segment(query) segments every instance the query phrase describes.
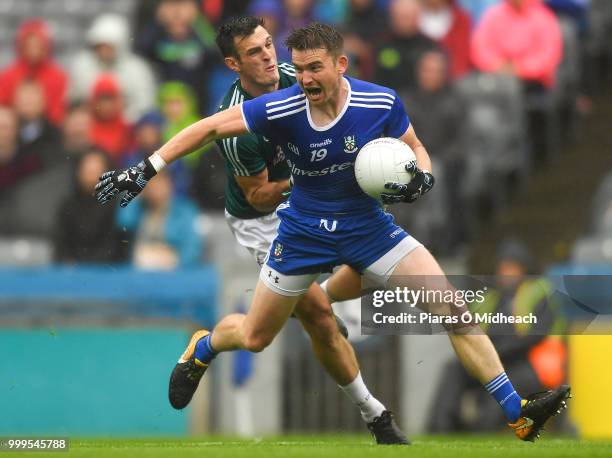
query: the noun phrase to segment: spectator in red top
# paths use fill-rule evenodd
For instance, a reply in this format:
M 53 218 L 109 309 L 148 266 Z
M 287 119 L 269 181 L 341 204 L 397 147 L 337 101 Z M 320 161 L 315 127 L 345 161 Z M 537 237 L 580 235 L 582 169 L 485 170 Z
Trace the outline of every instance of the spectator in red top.
M 471 66 L 469 52 L 470 44 L 471 22 L 470 16 L 456 4 L 456 0 L 422 0 L 423 8 L 420 17 L 420 28 L 422 33 L 438 43 L 448 54 L 450 62 L 450 77 L 454 80 L 459 78 L 469 72 Z
M 486 72 L 504 71 L 513 74 L 528 84 L 535 84 L 547 89 L 551 88 L 555 82 L 556 71 L 562 57 L 562 38 L 558 21 L 552 12 L 538 0 L 504 0 L 486 11 L 474 32 L 471 45 L 471 53 L 474 65 L 480 70 Z
M 119 85 L 111 75 L 102 75 L 95 81 L 90 101 L 90 108 L 92 115 L 90 137 L 92 144 L 101 148 L 111 156 L 114 162 L 118 165 L 130 146 L 131 129 L 124 117 L 123 110 L 123 99 Z
M 43 89 L 46 101 L 46 116 L 51 123 L 58 125 L 63 121 L 67 83 L 67 77 L 65 73 L 55 62 L 52 57 L 52 45 L 49 28 L 43 20 L 38 19 L 24 21 L 18 30 L 15 45 L 16 57 L 15 61 L 0 73 L 0 105 L 12 105 L 16 90 L 19 85 L 23 80 L 28 79 L 36 81 Z

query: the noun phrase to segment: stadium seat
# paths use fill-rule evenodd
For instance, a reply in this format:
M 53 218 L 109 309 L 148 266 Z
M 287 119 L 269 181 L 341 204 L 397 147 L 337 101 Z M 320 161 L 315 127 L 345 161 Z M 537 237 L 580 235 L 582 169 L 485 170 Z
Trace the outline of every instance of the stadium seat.
M 612 236 L 612 199 L 608 202 L 608 206 L 604 212 L 601 216 L 596 227 L 596 234 L 603 236 Z
M 0 51 L 10 57 L 7 62 L 6 60 L 3 64 L 9 64 L 13 60 L 14 54 L 14 48 L 13 44 L 15 36 L 17 24 L 14 19 L 6 16 L 4 16 L 0 12 L 0 43 L 4 43 L 8 46 L 0 46 Z
M 3 17 L 11 12 L 16 1 L 14 0 L 0 0 L 0 16 Z
M 28 266 L 40 266 L 49 264 L 52 259 L 52 248 L 51 244 L 47 239 L 41 238 L 28 238 L 21 237 L 17 238 L 0 238 L 0 265 L 5 266 L 27 267 Z
M 84 33 L 83 29 L 72 19 L 60 18 L 55 17 L 48 20 L 50 26 L 53 33 L 54 41 L 54 49 L 58 55 L 62 55 L 78 49 L 78 45 L 82 40 Z
M 115 0 L 106 2 L 110 8 L 109 9 L 113 12 L 131 17 L 136 7 L 136 2 L 133 0 Z
M 0 50 L 0 68 L 3 68 L 10 64 L 13 58 L 13 53 L 11 50 L 3 49 L 4 50 Z M 2 38 L 0 34 L 0 39 Z
M 87 7 L 88 1 L 86 0 L 65 0 L 57 1 L 49 0 L 49 8 L 56 8 L 71 16 L 80 15 L 84 13 Z
M 13 61 L 14 55 L 14 48 L 12 44 L 14 40 L 14 35 L 15 31 L 10 22 L 6 20 L 7 18 L 3 17 L 3 13 L 0 11 L 0 43 L 5 44 L 10 44 L 12 45 L 0 46 L 0 69 L 2 69 L 8 65 Z
M 60 17 L 69 14 L 71 15 L 78 14 L 79 8 L 83 6 L 82 1 L 76 0 L 69 1 L 59 0 L 39 0 L 39 10 L 41 15 L 46 18 L 55 17 Z
M 17 25 L 21 20 L 21 19 L 32 15 L 37 10 L 35 4 L 30 0 L 0 0 L 0 17 L 12 19 Z
M 576 263 L 591 264 L 612 263 L 612 236 L 604 237 L 595 237 L 583 238 L 578 240 L 573 247 L 571 255 L 571 262 Z
M 71 191 L 72 175 L 69 167 L 60 166 L 43 172 L 26 180 L 17 187 L 13 196 L 13 203 L 12 216 L 15 229 L 21 233 L 45 236 L 52 236 L 55 224 L 55 216 L 63 200 Z
M 112 12 L 120 14 L 131 20 L 135 12 L 137 2 L 133 0 L 0 0 L 0 43 L 13 43 L 15 30 L 23 20 L 35 16 L 42 17 L 51 24 L 55 43 L 55 53 L 58 61 L 64 65 L 68 64 L 72 55 L 83 45 L 86 32 L 94 19 L 100 14 Z M 4 47 L 0 53 L 0 67 L 8 64 L 12 59 L 12 46 Z M 6 50 L 10 50 L 10 55 Z
M 240 245 L 236 243 L 234 238 L 229 236 L 226 218 L 222 212 L 214 211 L 199 214 L 195 223 L 198 234 L 208 240 L 215 242 L 207 244 L 205 258 L 209 259 L 218 264 L 222 258 L 225 266 L 231 266 L 230 269 L 239 270 L 239 266 L 244 267 L 244 263 L 252 263 L 256 266 L 250 253 Z
M 590 223 L 590 230 L 592 234 L 598 233 L 598 229 L 602 227 L 605 216 L 612 204 L 612 173 L 609 173 L 599 186 L 597 191 L 593 199 L 592 203 Z
M 605 53 L 612 57 L 612 51 L 609 44 L 612 39 L 612 3 L 608 0 L 591 0 L 588 18 L 589 24 L 589 52 L 593 55 L 601 55 Z
M 579 33 L 576 23 L 571 19 L 560 15 L 559 20 L 563 38 L 563 59 L 557 70 L 557 80 L 556 85 L 553 91 L 554 104 L 556 109 L 561 116 L 562 127 L 559 132 L 565 137 L 574 135 L 576 127 L 576 98 L 579 92 L 581 77 L 581 48 L 578 35 Z
M 471 146 L 466 150 L 467 172 L 465 193 L 469 196 L 473 196 L 500 188 L 499 181 L 491 178 L 496 176 L 506 177 L 511 174 L 527 175 L 529 164 L 525 141 L 524 104 L 519 81 L 508 75 L 474 73 L 458 82 L 458 89 L 466 101 L 466 144 Z M 496 186 L 491 187 L 493 180 Z

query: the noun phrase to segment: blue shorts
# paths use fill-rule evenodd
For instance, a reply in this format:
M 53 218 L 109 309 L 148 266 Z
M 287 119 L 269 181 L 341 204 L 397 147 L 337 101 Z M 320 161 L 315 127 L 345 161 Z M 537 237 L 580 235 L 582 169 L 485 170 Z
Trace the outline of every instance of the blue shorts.
M 265 265 L 284 275 L 299 275 L 329 272 L 337 265 L 346 264 L 361 273 L 409 235 L 395 223 L 392 215 L 379 209 L 355 216 L 339 217 L 315 217 L 298 212 L 287 204 L 283 204 L 276 210 L 281 222 L 278 230 L 278 234 L 271 246 Z

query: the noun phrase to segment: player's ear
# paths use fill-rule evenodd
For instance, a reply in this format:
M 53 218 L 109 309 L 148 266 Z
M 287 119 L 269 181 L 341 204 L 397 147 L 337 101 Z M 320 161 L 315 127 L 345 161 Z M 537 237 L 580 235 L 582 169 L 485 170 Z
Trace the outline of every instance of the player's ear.
M 240 71 L 240 67 L 238 59 L 234 57 L 230 56 L 224 58 L 224 62 L 227 67 L 231 70 L 235 72 L 239 72 Z
M 336 67 L 339 74 L 343 74 L 347 72 L 348 66 L 348 58 L 346 55 L 342 54 L 337 58 Z

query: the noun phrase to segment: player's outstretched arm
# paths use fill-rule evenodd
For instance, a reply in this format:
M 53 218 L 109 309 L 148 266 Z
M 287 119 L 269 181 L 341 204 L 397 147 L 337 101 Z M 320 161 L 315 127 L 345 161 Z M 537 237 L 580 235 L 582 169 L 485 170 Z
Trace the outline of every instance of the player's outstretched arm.
M 431 190 L 435 182 L 434 178 L 431 172 L 431 160 L 425 148 L 416 135 L 414 129 L 411 124 L 407 130 L 399 139 L 408 144 L 415 154 L 417 162 L 406 165 L 406 169 L 413 177 L 410 183 L 404 183 L 390 182 L 385 184 L 385 188 L 394 191 L 394 193 L 385 193 L 381 194 L 381 199 L 384 204 L 393 204 L 403 202 L 411 203 L 417 200 L 421 196 Z
M 174 136 L 155 153 L 167 164 L 198 149 L 206 144 L 219 139 L 242 135 L 248 132 L 247 128 L 242 115 L 241 105 L 235 105 L 235 106 L 205 118 L 187 127 Z
M 103 174 L 95 188 L 98 201 L 102 204 L 106 204 L 118 195 L 123 194 L 120 204 L 123 208 L 142 191 L 150 179 L 154 176 L 169 163 L 198 149 L 202 146 L 215 140 L 241 135 L 248 132 L 246 125 L 242 116 L 241 105 L 237 105 L 229 109 L 203 119 L 183 129 L 162 146 L 159 150 L 138 164 L 122 171 L 110 171 Z

